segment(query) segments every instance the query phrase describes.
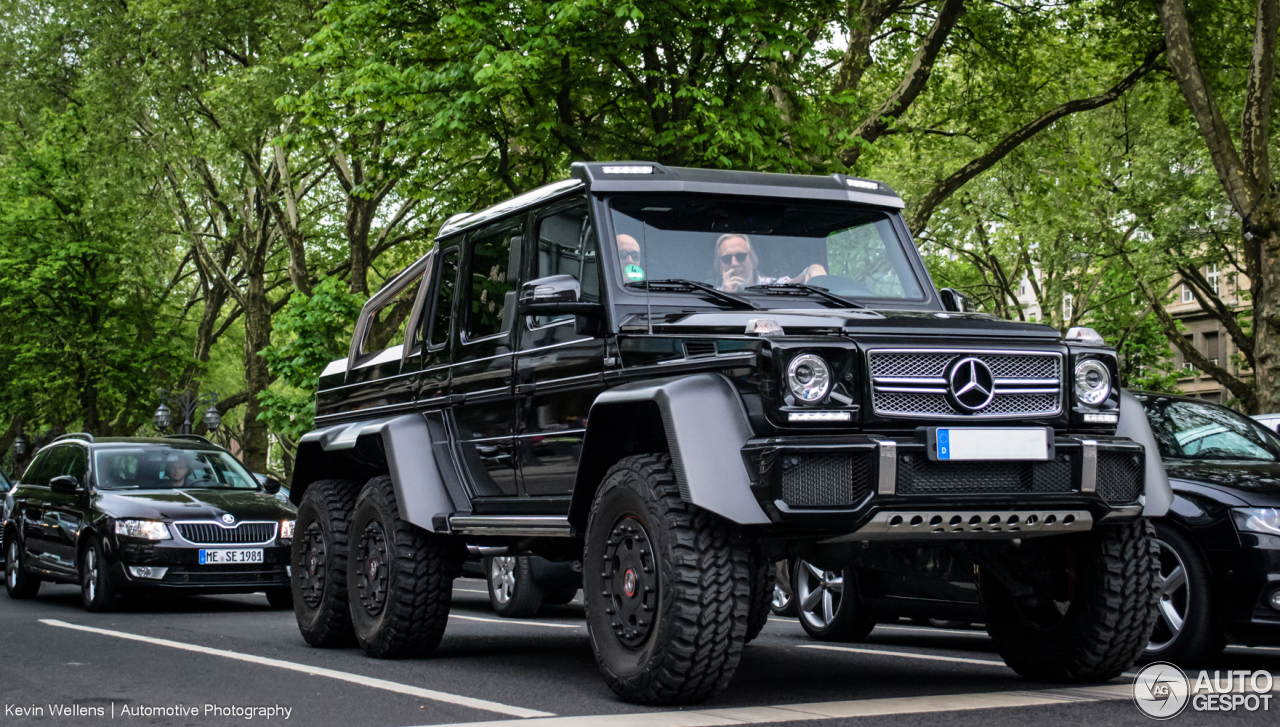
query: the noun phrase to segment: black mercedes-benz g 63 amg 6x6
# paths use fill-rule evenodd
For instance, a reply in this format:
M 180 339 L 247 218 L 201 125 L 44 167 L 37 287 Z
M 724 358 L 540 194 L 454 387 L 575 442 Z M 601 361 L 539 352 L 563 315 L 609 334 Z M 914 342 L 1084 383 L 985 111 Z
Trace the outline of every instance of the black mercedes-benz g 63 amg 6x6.
M 648 162 L 574 163 L 572 177 L 443 224 L 432 250 L 370 298 L 357 323 L 348 358 L 331 363 L 320 376 L 316 429 L 301 441 L 290 493 L 299 510 L 292 573 L 297 619 L 307 641 L 324 647 L 354 635 L 367 653 L 386 658 L 428 654 L 445 632 L 453 580 L 470 546 L 582 562 L 587 624 L 601 673 L 622 698 L 647 703 L 696 701 L 723 689 L 769 612 L 773 561 L 793 556 L 832 569 L 868 564 L 908 590 L 932 573 L 976 573 L 986 624 L 999 653 L 1019 673 L 1038 680 L 1087 681 L 1116 677 L 1143 652 L 1156 617 L 1158 566 L 1148 517 L 1163 514 L 1171 498 L 1141 407 L 1116 388 L 1116 354 L 1088 328 L 1069 332 L 968 312 L 959 293 L 935 289 L 900 214 L 903 201 L 884 184 L 837 174 L 825 177 L 671 168 Z

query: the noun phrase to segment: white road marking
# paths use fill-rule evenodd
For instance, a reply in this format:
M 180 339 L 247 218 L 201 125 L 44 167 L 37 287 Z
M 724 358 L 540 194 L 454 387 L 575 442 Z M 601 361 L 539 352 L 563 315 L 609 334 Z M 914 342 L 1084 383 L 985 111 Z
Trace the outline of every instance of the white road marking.
M 543 622 L 530 621 L 519 619 L 488 618 L 462 615 L 458 614 L 450 614 L 450 619 L 454 618 L 473 621 L 511 625 L 537 626 L 544 627 L 576 629 L 585 628 L 585 624 L 562 624 Z
M 942 633 L 975 636 L 980 636 L 984 638 L 990 638 L 986 631 L 970 630 L 944 629 L 940 628 L 915 626 L 883 625 L 877 625 L 875 629 L 884 629 L 910 631 L 920 633 Z
M 39 619 L 42 624 L 76 630 L 232 659 L 299 672 L 306 674 L 331 678 L 365 686 L 432 700 L 521 718 L 554 717 L 552 713 L 512 706 L 486 700 L 441 692 L 351 673 L 264 657 L 163 639 L 69 623 L 52 619 Z
M 843 719 L 860 717 L 1056 705 L 1066 703 L 1132 699 L 1132 684 L 1121 684 L 1079 688 L 888 698 L 742 708 L 565 717 L 529 720 L 520 724 L 530 727 L 721 727 L 735 725 Z M 464 723 L 468 727 L 502 727 L 507 721 Z M 434 727 L 461 727 L 461 725 L 438 725 Z
M 858 648 L 810 644 L 801 644 L 797 648 L 825 650 L 883 656 L 891 656 L 916 659 L 994 666 L 1008 668 L 1003 661 L 973 659 L 916 653 Z
M 464 592 L 481 594 L 488 595 L 488 591 L 486 590 L 473 589 L 459 588 L 455 586 L 452 590 Z

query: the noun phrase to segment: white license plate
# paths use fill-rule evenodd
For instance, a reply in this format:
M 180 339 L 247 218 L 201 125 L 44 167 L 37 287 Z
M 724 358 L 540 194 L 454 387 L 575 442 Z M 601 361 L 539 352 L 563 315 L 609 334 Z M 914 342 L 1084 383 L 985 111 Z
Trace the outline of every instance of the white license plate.
M 224 564 L 255 563 L 262 563 L 264 550 L 260 549 L 223 549 L 215 550 L 202 548 L 199 552 L 199 561 L 200 565 Z
M 1048 431 L 1044 428 L 937 428 L 936 433 L 936 459 L 946 461 L 995 460 L 1048 460 L 1050 455 Z

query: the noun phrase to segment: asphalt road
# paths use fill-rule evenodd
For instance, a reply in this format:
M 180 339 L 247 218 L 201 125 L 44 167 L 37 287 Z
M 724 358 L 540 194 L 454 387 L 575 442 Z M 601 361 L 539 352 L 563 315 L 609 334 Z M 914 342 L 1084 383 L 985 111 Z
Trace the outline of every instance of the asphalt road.
M 598 677 L 579 603 L 547 608 L 536 620 L 504 620 L 491 613 L 482 581 L 458 580 L 448 632 L 435 655 L 423 660 L 376 661 L 356 649 L 321 650 L 308 647 L 299 635 L 292 612 L 270 610 L 262 595 L 205 597 L 128 603 L 122 611 L 99 616 L 80 608 L 78 588 L 46 585 L 34 601 L 0 599 L 0 725 L 199 725 L 290 724 L 320 727 L 442 725 L 513 720 L 534 727 L 693 727 L 756 723 L 879 726 L 973 727 L 1152 724 L 1131 701 L 1131 676 L 1100 687 L 1072 688 L 1027 682 L 1003 665 L 983 631 L 941 630 L 901 624 L 879 626 L 865 643 L 821 644 L 810 640 L 794 620 L 772 618 L 762 635 L 747 648 L 731 687 L 712 702 L 682 709 L 638 707 L 618 701 Z M 1280 649 L 1231 648 L 1215 663 L 1202 665 L 1209 670 L 1268 670 L 1280 676 Z M 1171 721 L 1186 724 L 1276 725 L 1280 699 L 1266 712 L 1198 713 L 1189 709 Z M 280 708 L 274 716 L 247 708 Z

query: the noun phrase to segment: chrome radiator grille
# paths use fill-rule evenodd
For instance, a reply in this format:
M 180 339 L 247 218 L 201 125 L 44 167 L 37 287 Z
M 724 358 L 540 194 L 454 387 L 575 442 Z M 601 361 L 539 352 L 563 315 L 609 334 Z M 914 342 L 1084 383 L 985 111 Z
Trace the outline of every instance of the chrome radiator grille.
M 277 522 L 244 522 L 228 527 L 216 522 L 178 522 L 175 527 L 184 539 L 195 544 L 261 544 L 268 543 L 274 540 Z
M 1011 351 L 980 351 L 921 349 L 879 349 L 868 351 L 868 366 L 872 376 L 872 403 L 875 414 L 887 417 L 917 417 L 982 419 L 1023 418 L 1029 416 L 1054 416 L 1062 411 L 1062 356 L 1059 352 Z M 952 383 L 948 377 L 959 361 L 973 358 L 986 367 L 992 377 L 993 393 L 988 403 L 974 411 L 965 411 L 953 404 Z

